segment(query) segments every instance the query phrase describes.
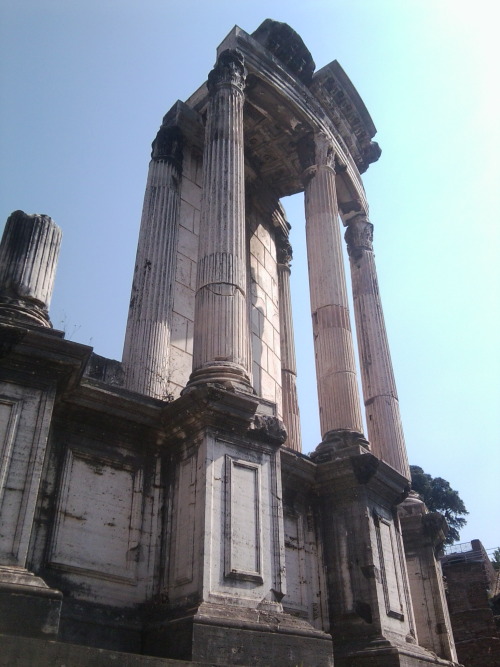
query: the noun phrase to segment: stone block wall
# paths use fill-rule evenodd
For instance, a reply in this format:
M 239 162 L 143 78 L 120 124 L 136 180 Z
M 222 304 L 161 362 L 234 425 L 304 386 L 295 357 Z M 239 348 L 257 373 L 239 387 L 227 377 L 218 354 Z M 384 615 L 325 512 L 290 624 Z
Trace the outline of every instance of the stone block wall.
M 176 399 L 187 383 L 192 369 L 194 315 L 200 215 L 202 172 L 202 157 L 200 152 L 187 147 L 184 151 L 182 176 L 177 255 L 173 306 L 169 376 L 169 394 Z
M 30 568 L 40 574 L 49 585 L 63 594 L 59 635 L 60 640 L 105 648 L 140 652 L 142 622 L 140 618 L 141 606 L 155 595 L 161 525 L 161 490 L 159 457 L 154 445 L 156 437 L 144 422 L 159 414 L 161 402 L 154 399 L 131 400 L 128 392 L 107 386 L 97 381 L 84 380 L 79 390 L 68 399 L 60 402 L 55 410 L 48 445 L 29 558 Z
M 251 340 L 253 360 L 253 385 L 255 392 L 265 400 L 276 405 L 276 415 L 281 416 L 282 408 L 278 280 L 274 231 L 256 211 L 248 212 L 247 223 L 249 235 L 250 268 L 248 290 L 248 298 L 251 303 Z M 199 151 L 188 146 L 184 151 L 182 181 L 180 193 L 181 197 L 173 306 L 169 374 L 169 395 L 176 399 L 187 383 L 192 370 L 194 321 L 202 178 L 202 157 Z
M 250 278 L 251 302 L 251 324 L 253 367 L 253 386 L 257 394 L 269 402 L 276 404 L 277 416 L 282 417 L 280 338 L 278 282 L 274 233 L 259 217 L 257 213 L 251 213 L 247 221 L 250 231 Z
M 287 591 L 282 604 L 287 613 L 307 621 L 318 630 L 329 631 L 328 603 L 326 593 L 326 587 L 323 548 L 319 526 L 319 509 L 317 501 L 311 492 L 314 476 L 314 466 L 308 458 L 296 454 L 288 450 L 283 450 L 281 456 L 283 476 L 283 510 Z

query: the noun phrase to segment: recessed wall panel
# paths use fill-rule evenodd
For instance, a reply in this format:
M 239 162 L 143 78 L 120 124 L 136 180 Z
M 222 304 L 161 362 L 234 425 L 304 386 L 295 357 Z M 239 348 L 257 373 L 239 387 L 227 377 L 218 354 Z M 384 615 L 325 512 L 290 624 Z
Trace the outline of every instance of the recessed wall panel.
M 92 576 L 134 583 L 136 575 L 137 562 L 140 558 L 140 547 L 139 540 L 142 511 L 142 469 L 117 461 L 96 457 L 89 452 L 69 449 L 66 455 L 53 539 L 50 564 L 66 570 L 85 572 Z
M 254 581 L 262 584 L 261 517 L 260 465 L 232 458 L 227 455 L 226 460 L 226 519 L 225 542 L 225 577 Z

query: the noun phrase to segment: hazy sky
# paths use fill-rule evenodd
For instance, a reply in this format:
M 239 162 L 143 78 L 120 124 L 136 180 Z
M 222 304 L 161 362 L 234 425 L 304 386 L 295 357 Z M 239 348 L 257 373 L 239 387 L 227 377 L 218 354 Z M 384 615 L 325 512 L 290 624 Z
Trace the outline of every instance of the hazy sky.
M 63 245 L 51 315 L 55 327 L 64 328 L 71 339 L 94 346 L 96 353 L 120 359 L 151 143 L 164 114 L 177 99 L 186 99 L 205 79 L 214 62 L 216 47 L 235 24 L 251 33 L 267 17 L 289 23 L 302 37 L 319 68 L 337 58 L 360 93 L 377 127 L 382 156 L 364 176 L 375 236 L 376 260 L 410 460 L 434 476 L 443 476 L 459 491 L 470 513 L 461 541 L 479 538 L 487 549 L 500 546 L 499 370 L 499 190 L 500 174 L 498 2 L 481 0 L 332 0 L 288 1 L 106 0 L 3 0 L 0 12 L 1 65 L 0 142 L 1 169 L 0 216 L 2 223 L 14 209 L 48 214 L 63 228 Z M 293 284 L 304 451 L 313 451 L 319 440 L 304 244 L 303 204 L 301 195 L 283 201 L 293 228 Z

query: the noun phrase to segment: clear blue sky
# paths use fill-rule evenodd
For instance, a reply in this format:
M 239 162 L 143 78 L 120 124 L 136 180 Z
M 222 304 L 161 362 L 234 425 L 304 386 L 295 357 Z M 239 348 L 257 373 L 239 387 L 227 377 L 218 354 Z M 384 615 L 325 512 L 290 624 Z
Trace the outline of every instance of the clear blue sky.
M 498 3 L 452 0 L 310 0 L 306 2 L 126 0 L 4 0 L 0 11 L 1 63 L 0 146 L 1 164 L 0 221 L 16 209 L 49 214 L 63 229 L 64 239 L 51 315 L 56 328 L 65 328 L 71 339 L 94 346 L 96 353 L 120 359 L 151 142 L 164 114 L 177 99 L 186 99 L 205 79 L 214 62 L 216 47 L 235 24 L 250 33 L 267 17 L 289 23 L 301 35 L 319 67 L 337 58 L 360 93 L 377 127 L 383 157 L 364 176 L 375 234 L 376 259 L 410 459 L 433 475 L 445 477 L 459 491 L 470 513 L 461 541 L 479 537 L 487 548 L 500 546 L 499 370 L 499 222 L 498 188 L 500 173 Z M 300 196 L 284 202 L 292 224 L 295 255 L 293 283 L 304 449 L 311 452 L 319 441 L 303 233 L 303 204 Z

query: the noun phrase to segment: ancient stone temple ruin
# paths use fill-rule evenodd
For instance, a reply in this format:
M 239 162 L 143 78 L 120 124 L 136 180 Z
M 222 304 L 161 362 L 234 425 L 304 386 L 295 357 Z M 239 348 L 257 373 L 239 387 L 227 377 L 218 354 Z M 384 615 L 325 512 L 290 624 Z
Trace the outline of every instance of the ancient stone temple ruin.
M 51 328 L 48 312 L 61 234 L 49 216 L 15 213 L 9 218 L 0 250 L 0 648 L 7 664 L 160 665 L 179 660 L 218 665 L 416 666 L 457 663 L 436 552 L 443 526 L 409 490 L 409 470 L 377 281 L 368 208 L 361 175 L 380 155 L 373 122 L 356 90 L 336 60 L 319 70 L 299 36 L 287 25 L 267 20 L 251 36 L 236 26 L 222 42 L 207 80 L 186 102 L 177 102 L 165 116 L 152 147 L 122 363 L 103 358 Z M 322 441 L 304 445 L 311 456 L 302 455 L 290 297 L 290 227 L 279 198 L 304 192 L 310 293 Z M 349 312 L 341 223 L 349 252 L 354 319 Z M 355 323 L 364 397 L 359 396 L 353 340 Z

